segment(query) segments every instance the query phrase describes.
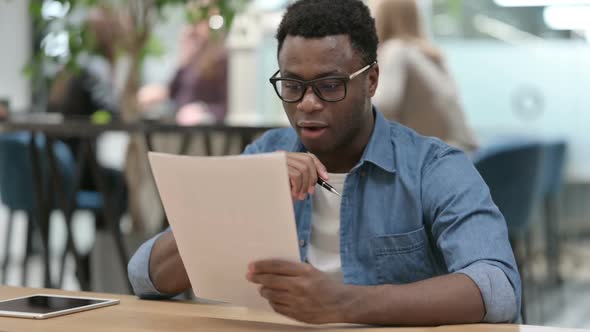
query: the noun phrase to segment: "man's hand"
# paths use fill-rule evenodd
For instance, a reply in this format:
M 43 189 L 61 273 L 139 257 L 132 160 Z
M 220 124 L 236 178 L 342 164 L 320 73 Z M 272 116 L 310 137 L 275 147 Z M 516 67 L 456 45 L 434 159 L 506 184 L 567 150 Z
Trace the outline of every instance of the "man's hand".
M 307 194 L 313 194 L 318 177 L 318 176 L 328 181 L 328 173 L 325 166 L 322 164 L 316 156 L 310 153 L 287 153 L 287 160 L 292 198 L 295 200 L 304 200 Z
M 249 281 L 260 285 L 260 295 L 267 299 L 276 312 L 303 322 L 317 324 L 341 322 L 347 322 L 349 309 L 353 307 L 354 298 L 353 286 L 346 285 L 331 278 L 325 273 L 318 270 L 309 264 L 279 260 L 264 260 L 250 264 L 246 277 Z
M 153 246 L 149 262 L 149 274 L 153 284 L 159 292 L 166 294 L 177 294 L 185 291 L 191 287 L 187 272 L 180 256 L 174 236 L 172 231 L 167 231 L 158 238 Z

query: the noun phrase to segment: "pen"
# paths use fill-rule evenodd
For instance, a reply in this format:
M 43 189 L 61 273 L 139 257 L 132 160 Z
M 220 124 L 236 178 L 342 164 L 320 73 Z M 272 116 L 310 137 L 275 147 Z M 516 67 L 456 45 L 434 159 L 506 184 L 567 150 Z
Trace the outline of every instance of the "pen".
M 340 197 L 342 197 L 340 193 L 326 181 L 319 177 L 318 176 L 317 183 L 318 184 L 329 191 Z

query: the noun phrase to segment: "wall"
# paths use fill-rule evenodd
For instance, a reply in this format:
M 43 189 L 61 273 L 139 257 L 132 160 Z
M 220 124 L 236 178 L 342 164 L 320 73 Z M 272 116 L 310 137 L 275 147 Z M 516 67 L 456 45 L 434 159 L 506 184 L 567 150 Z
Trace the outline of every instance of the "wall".
M 590 132 L 587 128 L 590 124 L 590 96 L 587 92 L 590 82 L 590 44 L 564 41 L 545 41 L 538 43 L 521 43 L 516 46 L 490 41 L 463 41 L 440 43 L 448 57 L 449 66 L 459 86 L 468 118 L 480 137 L 486 137 L 518 133 L 546 137 L 563 137 L 569 142 L 567 173 L 568 181 L 590 183 Z
M 31 52 L 30 23 L 28 16 L 28 1 L 20 0 L 4 0 L 0 2 L 0 44 L 0 81 L 0 99 L 9 98 L 12 108 L 16 110 L 22 110 L 30 107 L 30 87 L 26 79 L 23 74 L 23 69 L 28 61 Z

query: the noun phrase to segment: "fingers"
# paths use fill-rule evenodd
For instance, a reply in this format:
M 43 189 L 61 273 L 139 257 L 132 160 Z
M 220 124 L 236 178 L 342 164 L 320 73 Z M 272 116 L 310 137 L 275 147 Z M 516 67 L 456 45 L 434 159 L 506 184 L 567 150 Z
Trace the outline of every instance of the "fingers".
M 292 197 L 300 200 L 305 199 L 305 196 L 309 189 L 309 185 L 310 181 L 315 173 L 315 169 L 308 167 L 310 166 L 303 161 L 294 158 L 288 159 L 289 179 L 290 177 Z
M 307 153 L 312 157 L 314 164 L 315 164 L 318 175 L 324 179 L 324 180 L 328 180 L 328 172 L 326 168 L 316 156 L 310 153 Z
M 280 276 L 268 274 L 250 274 L 246 277 L 250 282 L 261 285 L 263 287 L 279 291 L 286 291 L 290 290 L 293 282 L 293 277 Z
M 293 296 L 287 291 L 274 289 L 263 286 L 261 286 L 259 290 L 260 295 L 264 298 L 268 300 L 271 304 L 286 305 L 293 304 L 295 300 Z
M 316 183 L 319 176 L 325 179 L 329 178 L 325 166 L 321 163 L 317 157 L 310 153 L 287 153 L 287 160 L 292 197 L 295 199 L 301 200 L 305 199 L 306 195 L 314 193 Z
M 270 274 L 286 276 L 299 276 L 307 274 L 311 272 L 312 266 L 308 264 L 299 262 L 293 262 L 284 260 L 274 259 L 268 260 L 262 260 L 251 263 L 248 267 L 249 271 L 253 274 Z
M 307 311 L 308 306 L 302 305 L 302 303 L 296 298 L 283 293 L 285 292 L 267 291 L 261 288 L 260 294 L 267 299 L 274 311 L 280 314 L 305 323 L 314 324 L 319 324 L 327 322 L 317 317 L 324 317 L 323 313 L 319 314 Z
M 269 302 L 274 311 L 280 314 L 288 317 L 295 318 L 294 315 L 293 309 L 287 304 L 279 303 L 277 303 L 270 301 Z

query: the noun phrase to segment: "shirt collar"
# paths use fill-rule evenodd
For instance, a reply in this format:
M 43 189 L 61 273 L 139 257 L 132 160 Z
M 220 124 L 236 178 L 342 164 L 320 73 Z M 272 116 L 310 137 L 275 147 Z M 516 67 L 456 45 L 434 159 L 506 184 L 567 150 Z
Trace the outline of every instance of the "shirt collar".
M 375 119 L 374 127 L 368 143 L 358 164 L 353 169 L 360 167 L 365 162 L 369 162 L 379 167 L 388 172 L 393 173 L 395 172 L 394 163 L 394 155 L 393 142 L 391 132 L 391 127 L 382 114 L 373 107 L 373 112 Z M 304 152 L 308 151 L 299 139 L 297 139 L 293 148 L 291 151 Z
M 375 117 L 375 121 L 373 131 L 361 159 L 355 168 L 360 166 L 365 162 L 369 162 L 377 166 L 386 171 L 391 173 L 395 172 L 394 163 L 394 152 L 392 136 L 391 132 L 392 128 L 389 123 L 380 112 L 373 108 L 373 113 Z

